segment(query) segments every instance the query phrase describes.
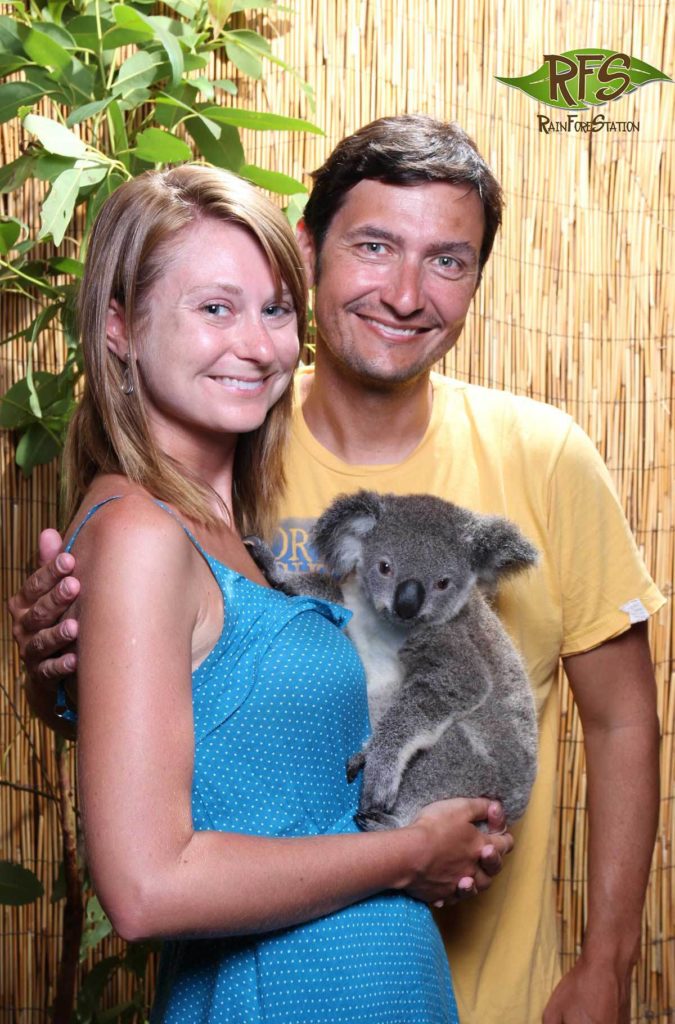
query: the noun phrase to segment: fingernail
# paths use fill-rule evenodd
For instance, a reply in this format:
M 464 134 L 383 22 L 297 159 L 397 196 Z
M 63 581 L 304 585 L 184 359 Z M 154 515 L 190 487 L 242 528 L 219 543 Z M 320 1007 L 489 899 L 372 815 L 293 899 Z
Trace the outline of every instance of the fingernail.
M 488 857 L 493 855 L 495 851 L 495 846 L 490 844 L 483 847 L 482 854 L 483 857 Z
M 56 558 L 56 566 L 59 571 L 66 572 L 68 571 L 68 561 L 62 553 Z
M 76 664 L 76 660 L 74 656 L 67 656 L 64 660 L 64 667 L 69 671 L 74 671 Z

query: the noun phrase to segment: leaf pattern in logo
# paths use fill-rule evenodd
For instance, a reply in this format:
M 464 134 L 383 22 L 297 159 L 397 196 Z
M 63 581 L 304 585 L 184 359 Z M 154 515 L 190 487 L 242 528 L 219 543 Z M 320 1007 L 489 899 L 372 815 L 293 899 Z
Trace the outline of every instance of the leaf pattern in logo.
M 599 105 L 633 92 L 637 88 L 650 82 L 658 81 L 673 82 L 670 77 L 658 69 L 639 59 L 601 48 L 580 48 L 547 57 L 539 68 L 527 75 L 520 77 L 509 77 L 495 76 L 498 81 L 524 92 L 535 100 L 557 108 L 579 110 L 588 109 L 589 105 Z M 594 68 L 591 62 L 587 62 L 587 74 L 579 76 L 579 56 L 597 56 Z M 605 74 L 626 76 L 628 80 L 600 78 L 600 74 L 604 68 Z M 551 82 L 553 68 L 560 76 L 560 83 Z M 580 99 L 580 83 L 582 87 L 582 95 Z

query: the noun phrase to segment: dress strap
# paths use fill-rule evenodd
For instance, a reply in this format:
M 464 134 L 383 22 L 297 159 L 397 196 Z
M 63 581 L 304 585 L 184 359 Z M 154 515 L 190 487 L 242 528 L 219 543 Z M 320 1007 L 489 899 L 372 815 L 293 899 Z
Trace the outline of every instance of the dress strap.
M 59 679 L 54 710 L 57 717 L 74 724 L 77 723 L 77 709 L 72 703 L 67 693 L 63 680 Z M 113 501 L 122 499 L 123 495 L 113 495 L 96 504 L 89 509 L 84 517 L 75 529 L 64 550 L 70 552 L 82 529 L 98 510 Z M 207 554 L 196 539 L 172 509 L 157 499 L 153 499 L 154 503 L 171 515 L 179 524 L 193 543 L 204 557 L 208 559 Z
M 171 508 L 159 499 L 152 499 L 152 501 L 170 515 L 184 531 L 188 538 L 203 557 L 209 564 L 213 559 L 202 546 L 194 535 L 172 508 Z
M 86 524 L 100 508 L 112 501 L 121 499 L 122 495 L 115 495 L 105 499 L 91 507 L 88 511 L 85 516 L 75 529 L 65 548 L 65 552 L 70 552 L 78 536 L 82 529 Z

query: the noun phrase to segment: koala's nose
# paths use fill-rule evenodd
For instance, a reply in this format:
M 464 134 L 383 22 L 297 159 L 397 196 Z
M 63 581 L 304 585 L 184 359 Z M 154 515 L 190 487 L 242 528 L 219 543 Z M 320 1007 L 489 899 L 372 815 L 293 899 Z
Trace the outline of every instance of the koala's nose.
M 394 610 L 402 619 L 409 619 L 416 615 L 423 603 L 425 596 L 425 591 L 423 586 L 418 580 L 410 579 L 399 584 L 396 589 L 394 597 Z

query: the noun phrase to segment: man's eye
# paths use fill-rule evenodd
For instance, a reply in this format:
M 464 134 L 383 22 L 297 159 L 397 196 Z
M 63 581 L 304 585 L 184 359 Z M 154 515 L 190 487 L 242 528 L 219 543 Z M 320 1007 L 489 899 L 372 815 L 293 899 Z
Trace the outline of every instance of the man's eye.
M 444 269 L 454 269 L 459 266 L 458 262 L 454 257 L 447 255 L 442 255 L 437 258 L 437 262 L 440 267 Z
M 362 243 L 362 249 L 368 254 L 380 255 L 386 251 L 384 243 L 379 242 L 370 241 Z

